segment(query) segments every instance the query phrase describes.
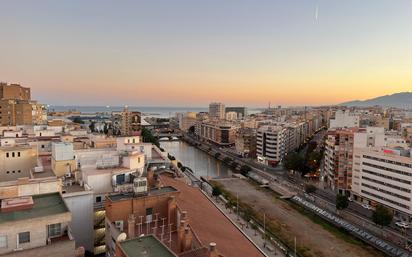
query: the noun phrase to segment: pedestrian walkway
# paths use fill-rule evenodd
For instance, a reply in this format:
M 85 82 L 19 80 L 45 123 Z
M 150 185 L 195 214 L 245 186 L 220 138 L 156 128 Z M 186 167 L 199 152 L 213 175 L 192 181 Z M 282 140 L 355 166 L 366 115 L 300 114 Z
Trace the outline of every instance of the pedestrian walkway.
M 264 234 L 263 229 L 259 227 L 257 230 L 253 229 L 251 224 L 238 215 L 236 211 L 236 206 L 234 209 L 226 208 L 226 204 L 221 200 L 219 198 L 217 199 L 208 195 L 209 198 L 222 213 L 234 224 L 256 244 L 260 249 L 264 251 L 267 256 L 285 257 L 284 251 L 275 243 L 268 240 L 264 241 Z

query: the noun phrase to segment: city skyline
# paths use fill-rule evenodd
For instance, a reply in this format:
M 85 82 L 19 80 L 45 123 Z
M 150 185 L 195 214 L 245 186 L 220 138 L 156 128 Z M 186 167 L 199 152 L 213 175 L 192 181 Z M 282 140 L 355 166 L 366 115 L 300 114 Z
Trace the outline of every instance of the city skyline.
M 243 105 L 253 107 L 266 107 L 269 101 L 274 105 L 320 105 L 335 104 L 357 99 L 361 100 L 399 92 L 410 91 L 412 82 L 412 29 L 408 24 L 412 10 L 412 1 L 320 1 L 263 1 L 258 5 L 253 1 L 202 2 L 182 1 L 173 2 L 159 1 L 124 2 L 115 6 L 109 1 L 90 2 L 70 1 L 50 1 L 29 2 L 3 1 L 0 5 L 3 13 L 0 19 L 0 33 L 6 40 L 1 41 L 0 80 L 10 83 L 18 83 L 33 88 L 33 97 L 41 102 L 60 105 L 206 106 L 211 101 L 225 102 L 229 105 Z

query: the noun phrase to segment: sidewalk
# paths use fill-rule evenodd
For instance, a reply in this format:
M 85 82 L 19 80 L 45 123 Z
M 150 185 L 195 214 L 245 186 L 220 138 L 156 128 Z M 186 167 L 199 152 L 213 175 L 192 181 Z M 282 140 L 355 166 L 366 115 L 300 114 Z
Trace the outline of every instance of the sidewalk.
M 256 231 L 253 229 L 251 224 L 242 218 L 238 216 L 236 212 L 236 208 L 233 210 L 226 208 L 225 204 L 222 200 L 209 196 L 209 198 L 222 213 L 227 217 L 244 233 L 257 245 L 259 246 L 259 248 L 265 252 L 267 256 L 287 257 L 282 250 L 276 243 L 269 241 L 271 240 L 266 240 L 266 244 L 264 241 L 263 236 L 263 229 L 259 227 Z

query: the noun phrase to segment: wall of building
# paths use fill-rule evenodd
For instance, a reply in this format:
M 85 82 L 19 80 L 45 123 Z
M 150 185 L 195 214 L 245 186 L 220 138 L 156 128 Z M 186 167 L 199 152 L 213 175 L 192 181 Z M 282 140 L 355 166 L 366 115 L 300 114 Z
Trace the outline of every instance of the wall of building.
M 93 208 L 94 196 L 92 191 L 83 191 L 81 192 L 67 193 L 63 194 L 63 198 L 66 204 L 72 215 L 72 219 L 70 223 L 71 230 L 76 242 L 76 248 L 83 246 L 87 251 L 94 252 L 94 228 L 93 230 L 94 222 L 93 217 L 94 213 Z
M 0 254 L 12 253 L 17 247 L 17 237 L 18 233 L 29 231 L 30 233 L 30 242 L 18 245 L 20 246 L 18 247 L 24 250 L 33 248 L 37 247 L 46 246 L 48 237 L 47 232 L 47 225 L 51 224 L 62 223 L 62 230 L 67 229 L 67 225 L 71 219 L 71 214 L 68 212 L 60 214 L 44 216 L 27 220 L 22 220 L 11 222 L 0 223 L 0 230 L 2 235 L 7 235 L 7 248 L 0 248 Z M 73 248 L 71 252 L 73 253 L 75 249 Z
M 4 147 L 0 149 L 0 181 L 6 181 L 15 180 L 22 177 L 30 177 L 30 171 L 36 166 L 37 162 L 37 155 L 35 149 L 29 147 L 23 146 L 25 147 Z

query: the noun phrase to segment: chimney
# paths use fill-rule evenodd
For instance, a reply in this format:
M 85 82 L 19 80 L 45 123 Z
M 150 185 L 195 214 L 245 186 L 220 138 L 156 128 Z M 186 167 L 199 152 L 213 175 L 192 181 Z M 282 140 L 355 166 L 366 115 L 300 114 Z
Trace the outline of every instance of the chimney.
M 184 233 L 183 250 L 184 251 L 188 251 L 192 249 L 192 242 L 193 236 L 191 231 L 189 227 L 186 227 Z
M 148 188 L 149 189 L 153 188 L 155 186 L 154 175 L 154 170 L 151 168 L 147 170 L 147 174 Z
M 218 257 L 218 254 L 216 248 L 216 243 L 212 242 L 209 245 L 209 257 Z
M 174 196 L 170 196 L 168 202 L 168 218 L 167 216 L 168 223 L 172 223 L 173 224 L 172 226 L 173 229 L 177 229 L 179 224 L 177 224 L 175 223 L 177 223 L 177 206 L 176 199 Z
M 184 247 L 185 233 L 186 222 L 185 220 L 181 220 L 180 224 L 177 230 L 178 235 L 178 251 L 180 252 L 184 251 Z
M 135 236 L 135 218 L 134 214 L 129 214 L 128 219 L 128 237 L 130 238 L 134 238 Z

